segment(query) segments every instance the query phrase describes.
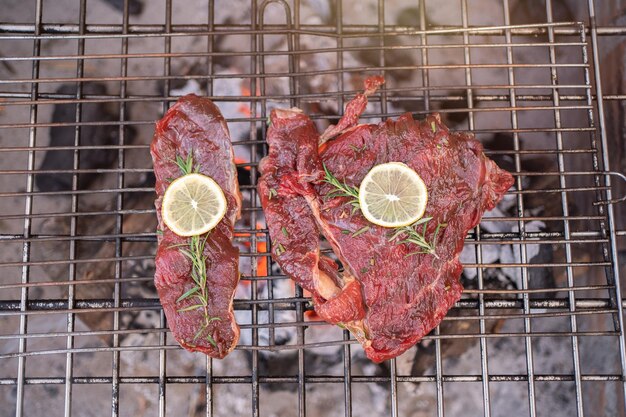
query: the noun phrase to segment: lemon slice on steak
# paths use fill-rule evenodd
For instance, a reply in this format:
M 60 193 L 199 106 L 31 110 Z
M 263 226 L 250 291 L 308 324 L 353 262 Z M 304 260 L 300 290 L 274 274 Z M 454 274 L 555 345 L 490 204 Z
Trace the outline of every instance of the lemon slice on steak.
M 186 237 L 204 234 L 215 227 L 224 216 L 227 209 L 227 203 L 223 192 L 219 185 L 211 178 L 201 174 L 193 173 L 178 178 L 171 183 L 164 194 L 161 211 L 163 221 L 175 234 Z
M 405 164 L 398 162 L 392 162 L 378 165 L 371 169 L 362 182 L 359 188 L 359 202 L 362 213 L 368 221 L 380 226 L 393 228 L 411 225 L 421 218 L 424 214 L 428 199 L 428 194 L 424 182 L 418 174 Z

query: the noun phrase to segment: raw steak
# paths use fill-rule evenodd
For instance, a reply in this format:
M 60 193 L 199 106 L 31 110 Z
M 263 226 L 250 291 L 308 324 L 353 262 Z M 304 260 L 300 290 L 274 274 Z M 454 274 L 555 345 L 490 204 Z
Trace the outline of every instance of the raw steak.
M 357 96 L 346 108 L 346 116 L 320 136 L 309 119 L 298 111 L 276 110 L 272 113 L 268 139 L 270 153 L 260 166 L 262 173 L 259 190 L 274 249 L 273 256 L 289 276 L 313 293 L 316 311 L 325 321 L 346 326 L 362 344 L 368 357 L 376 362 L 396 357 L 413 345 L 436 326 L 461 295 L 462 289 L 459 279 L 462 269 L 458 258 L 467 232 L 478 224 L 483 213 L 493 207 L 514 182 L 512 176 L 499 168 L 483 154 L 481 144 L 469 134 L 450 132 L 437 115 L 432 115 L 420 122 L 413 120 L 410 114 L 378 124 L 355 125 L 365 106 L 364 100 L 383 80 L 374 76 L 366 81 L 366 94 Z M 324 181 L 323 163 L 336 178 L 356 188 L 374 165 L 393 161 L 403 162 L 416 171 L 427 185 L 429 196 L 425 217 L 433 217 L 426 224 L 425 239 L 433 243 L 438 225 L 440 230 L 436 238 L 434 254 L 419 254 L 420 248 L 412 243 L 402 243 L 403 235 L 391 240 L 393 229 L 382 228 L 368 222 L 357 209 L 354 213 L 347 198 L 329 195 L 335 188 Z M 327 239 L 344 268 L 343 275 L 326 259 L 319 260 L 319 231 Z M 328 274 L 335 290 L 329 292 L 321 271 L 334 271 L 334 275 Z M 296 211 L 281 209 L 280 201 L 299 205 Z M 328 141 L 323 147 L 317 143 Z M 284 226 L 288 234 L 281 233 Z
M 155 284 L 171 330 L 177 341 L 189 351 L 199 351 L 216 358 L 222 358 L 233 350 L 239 338 L 239 328 L 235 321 L 233 310 L 233 297 L 239 279 L 238 264 L 238 251 L 232 244 L 234 224 L 241 212 L 241 203 L 233 152 L 227 126 L 219 110 L 210 100 L 192 95 L 187 95 L 179 100 L 156 125 L 156 130 L 151 146 L 151 151 L 156 179 L 156 192 L 158 197 L 155 203 L 161 234 L 158 239 L 156 262 Z M 162 198 L 170 182 L 183 174 L 175 161 L 177 155 L 185 159 L 192 153 L 194 166 L 199 168 L 199 172 L 214 179 L 223 190 L 227 201 L 227 213 L 217 226 L 208 233 L 205 248 L 207 279 L 206 286 L 208 305 L 206 312 L 201 308 L 184 311 L 179 311 L 198 302 L 192 297 L 176 301 L 195 285 L 190 275 L 192 268 L 191 262 L 181 251 L 181 245 L 189 245 L 189 239 L 176 235 L 163 223 L 160 213 Z M 205 314 L 216 319 L 206 324 Z

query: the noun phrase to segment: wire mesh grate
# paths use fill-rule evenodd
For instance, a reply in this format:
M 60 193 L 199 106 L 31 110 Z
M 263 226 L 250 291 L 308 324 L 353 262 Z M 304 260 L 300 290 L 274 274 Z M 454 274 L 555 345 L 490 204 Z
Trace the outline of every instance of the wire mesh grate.
M 323 414 L 463 415 L 595 415 L 598 409 L 623 414 L 625 356 L 617 242 L 613 206 L 594 204 L 611 199 L 601 86 L 598 82 L 597 27 L 554 18 L 553 1 L 546 1 L 538 23 L 520 20 L 522 2 L 503 0 L 436 2 L 368 1 L 305 2 L 275 0 L 221 3 L 146 2 L 142 14 L 132 12 L 135 1 L 124 0 L 123 13 L 112 13 L 103 2 L 82 0 L 60 5 L 38 0 L 0 24 L 0 231 L 0 269 L 0 396 L 7 397 L 5 415 L 84 415 L 98 403 L 104 415 L 319 415 Z M 374 123 L 410 111 L 417 119 L 436 110 L 452 129 L 473 131 L 484 144 L 487 154 L 515 176 L 516 183 L 503 202 L 468 235 L 463 253 L 465 294 L 441 325 L 407 353 L 378 367 L 368 363 L 348 332 L 321 322 L 314 316 L 308 295 L 289 281 L 269 256 L 272 249 L 255 189 L 258 162 L 264 154 L 268 111 L 276 107 L 301 107 L 322 127 L 334 121 L 368 74 L 384 74 L 388 83 L 372 100 L 362 120 Z M 229 121 L 244 198 L 243 219 L 236 225 L 236 241 L 240 248 L 242 279 L 234 304 L 243 337 L 236 351 L 221 362 L 182 351 L 170 335 L 152 282 L 156 247 L 153 180 L 148 148 L 155 122 L 180 95 L 193 91 L 213 98 Z M 593 23 L 593 1 L 587 11 Z

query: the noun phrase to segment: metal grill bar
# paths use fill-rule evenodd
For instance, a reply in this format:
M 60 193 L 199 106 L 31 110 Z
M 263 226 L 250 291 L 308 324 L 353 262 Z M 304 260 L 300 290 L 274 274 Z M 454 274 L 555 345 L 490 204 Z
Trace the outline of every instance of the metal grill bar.
M 224 22 L 213 0 L 204 7 L 206 18 L 181 23 L 172 0 L 159 4 L 161 19 L 145 23 L 130 16 L 130 0 L 125 0 L 120 23 L 104 24 L 90 18 L 91 2 L 80 0 L 75 21 L 64 25 L 46 17 L 50 11 L 38 0 L 33 22 L 0 22 L 0 46 L 33 41 L 33 55 L 26 50 L 0 56 L 0 65 L 17 66 L 21 70 L 0 80 L 0 132 L 25 139 L 3 143 L 0 176 L 0 204 L 20 203 L 0 216 L 0 222 L 10 226 L 0 234 L 2 281 L 0 285 L 0 319 L 12 324 L 0 330 L 0 369 L 11 363 L 11 374 L 0 375 L 0 388 L 15 388 L 15 416 L 27 415 L 36 387 L 63 386 L 62 407 L 65 417 L 75 414 L 85 386 L 111 387 L 111 416 L 125 414 L 125 395 L 144 383 L 155 388 L 154 414 L 169 416 L 183 386 L 197 390 L 190 394 L 189 415 L 222 415 L 228 390 L 246 398 L 248 415 L 266 416 L 272 392 L 288 385 L 299 416 L 309 415 L 320 389 L 334 384 L 340 409 L 346 417 L 361 413 L 363 392 L 380 383 L 388 415 L 401 416 L 412 396 L 406 384 L 416 384 L 433 399 L 432 414 L 454 414 L 455 384 L 462 383 L 468 395 L 478 386 L 477 414 L 503 415 L 498 400 L 504 383 L 524 388 L 514 392 L 529 405 L 520 414 L 542 415 L 546 386 L 564 387 L 578 416 L 593 414 L 593 386 L 620 386 L 618 396 L 626 397 L 626 354 L 617 241 L 626 231 L 616 229 L 611 189 L 610 166 L 603 100 L 625 101 L 624 93 L 602 91 L 598 36 L 625 36 L 624 27 L 597 27 L 593 0 L 588 0 L 589 24 L 554 21 L 554 2 L 545 1 L 545 22 L 513 25 L 512 2 L 502 0 L 502 11 L 491 26 L 476 26 L 468 0 L 459 1 L 458 23 L 430 25 L 430 3 L 419 1 L 411 27 L 392 21 L 394 2 L 370 1 L 376 16 L 361 23 L 346 11 L 350 2 L 334 1 L 332 19 L 311 24 L 305 2 L 276 0 L 250 1 L 250 21 Z M 511 149 L 486 149 L 487 156 L 511 160 L 517 187 L 509 192 L 515 209 L 486 220 L 467 235 L 466 248 L 473 252 L 474 260 L 463 265 L 477 273 L 460 302 L 418 348 L 432 349 L 432 368 L 419 373 L 406 369 L 405 358 L 391 361 L 374 373 L 364 372 L 361 349 L 351 335 L 310 317 L 312 306 L 300 287 L 286 294 L 282 288 L 288 281 L 269 257 L 271 246 L 256 195 L 259 159 L 264 155 L 267 113 L 274 106 L 304 106 L 320 126 L 334 121 L 347 100 L 359 92 L 355 77 L 381 72 L 389 80 L 405 69 L 419 75 L 408 84 L 389 82 L 373 100 L 364 119 L 375 121 L 403 114 L 403 103 L 410 102 L 412 114 L 420 117 L 436 109 L 444 118 L 467 115 L 460 127 L 486 140 L 497 134 L 510 138 Z M 133 272 L 134 265 L 151 263 L 156 234 L 127 226 L 129 217 L 146 224 L 154 219 L 151 197 L 154 187 L 133 181 L 153 170 L 135 155 L 148 153 L 147 135 L 134 143 L 128 129 L 147 130 L 177 97 L 174 88 L 184 82 L 194 82 L 219 105 L 245 105 L 251 111 L 226 114 L 231 126 L 245 126 L 245 133 L 232 138 L 235 149 L 245 149 L 246 160 L 236 166 L 248 172 L 252 183 L 243 185 L 245 223 L 235 229 L 245 271 L 240 284 L 247 292 L 235 300 L 235 310 L 242 322 L 242 342 L 225 363 L 200 358 L 197 369 L 175 370 L 182 352 L 169 333 L 163 311 L 154 293 L 139 296 L 132 292 L 153 280 L 151 271 Z M 590 340 L 605 339 L 618 366 L 596 371 L 585 368 Z M 523 368 L 505 372 L 498 360 L 498 342 L 523 341 Z M 549 340 L 565 341 L 562 371 L 543 369 L 540 345 Z M 448 359 L 451 342 L 476 346 L 475 367 L 460 372 Z M 43 176 L 70 175 L 70 189 L 57 192 L 37 191 L 33 181 Z M 103 168 L 83 166 L 81 156 L 96 150 L 116 153 L 116 165 Z M 117 132 L 115 143 L 102 145 L 84 144 L 85 130 L 111 127 Z M 71 154 L 71 169 L 40 168 L 37 157 L 52 152 Z M 126 374 L 126 355 L 140 354 L 154 357 L 152 371 Z M 47 145 L 41 137 L 48 128 L 72 128 L 72 145 Z M 115 106 L 114 120 L 83 120 L 87 107 L 95 105 Z M 84 355 L 101 355 L 111 366 L 82 377 Z M 493 289 L 493 272 L 516 271 L 520 285 Z M 326 349 L 336 349 L 337 369 L 316 369 L 314 358 Z M 62 373 L 48 376 L 32 372 L 38 359 L 59 360 Z M 53 122 L 46 115 L 60 105 L 74 106 L 71 121 Z M 133 328 L 127 319 L 154 312 L 152 328 Z M 112 179 L 94 187 L 81 187 L 79 180 L 89 173 Z M 533 170 L 525 165 L 532 157 L 553 161 L 549 169 Z M 219 37 L 242 39 L 241 50 L 222 49 Z M 180 74 L 180 62 L 198 62 L 205 71 Z M 559 278 L 552 284 L 532 285 L 540 270 Z M 103 327 L 82 327 L 82 322 L 101 315 L 111 318 Z M 86 94 L 88 83 L 103 83 L 110 87 L 107 94 Z M 246 60 L 236 72 L 223 71 L 222 60 Z M 537 211 L 537 199 L 557 201 L 553 212 Z M 491 252 L 512 249 L 514 259 L 493 261 Z M 532 259 L 536 248 L 552 250 L 554 259 Z M 92 43 L 105 41 L 121 50 L 91 50 Z M 57 329 L 37 327 L 41 319 L 63 321 Z M 333 57 L 327 67 L 311 65 L 311 57 Z M 221 86 L 235 82 L 249 89 L 224 93 Z M 263 368 L 290 362 L 291 370 L 274 373 Z M 310 88 L 308 82 L 327 78 L 333 81 L 321 89 Z M 60 42 L 76 46 L 47 53 L 47 45 Z M 76 85 L 73 93 L 52 92 L 60 83 Z M 38 202 L 53 198 L 68 204 L 39 207 Z M 93 71 L 91 65 L 115 66 L 115 73 Z M 542 58 L 528 62 L 518 57 L 527 50 Z M 109 206 L 88 206 L 95 197 L 112 201 Z M 401 53 L 416 59 L 408 65 L 393 58 Z M 230 371 L 227 364 L 245 363 L 247 371 Z M 525 82 L 527 70 L 548 75 Z M 462 75 L 441 83 L 441 71 Z M 179 47 L 188 39 L 198 39 L 200 47 Z M 547 115 L 547 123 L 528 123 L 536 115 Z M 108 220 L 107 231 L 86 226 Z M 135 48 L 135 42 L 151 41 L 157 47 Z M 333 336 L 321 341 L 315 334 L 320 328 Z M 48 230 L 47 223 L 68 225 L 64 230 Z M 1 118 L 27 110 L 29 118 Z M 156 90 L 139 89 L 140 82 L 158 85 Z M 557 328 L 541 328 L 549 320 L 564 324 Z M 289 343 L 280 342 L 283 332 L 294 333 Z M 354 61 L 361 53 L 373 57 L 370 62 Z M 158 59 L 159 71 L 142 70 Z M 103 270 L 97 277 L 86 277 L 85 271 Z M 56 65 L 70 65 L 70 70 L 50 71 Z M 442 53 L 457 57 L 450 62 L 441 60 Z M 91 246 L 112 250 L 89 253 Z M 282 92 L 271 86 L 284 80 Z M 587 197 L 587 206 L 571 208 Z M 110 294 L 100 295 L 98 288 L 110 288 Z M 50 245 L 59 247 L 49 255 L 45 251 Z M 501 59 L 484 60 L 485 52 Z M 136 115 L 134 108 L 152 109 Z M 486 80 L 484 74 L 504 75 Z
M 109 24 L 91 24 L 86 26 L 86 35 L 71 35 L 78 32 L 79 26 L 74 24 L 41 24 L 37 25 L 13 23 L 2 23 L 0 27 L 0 32 L 11 33 L 34 33 L 36 25 L 40 27 L 41 35 L 36 37 L 43 39 L 52 39 L 56 38 L 73 39 L 81 37 L 99 38 L 142 37 L 182 37 L 191 35 L 206 36 L 218 35 L 225 32 L 232 34 L 248 34 L 252 33 L 268 35 L 273 34 L 283 35 L 288 32 L 294 33 L 295 29 L 288 29 L 283 25 L 265 25 L 263 30 L 248 29 L 250 25 L 240 24 L 213 24 L 213 31 L 206 25 L 194 24 L 182 25 L 172 25 L 172 33 L 167 33 L 164 25 L 155 24 L 147 25 L 129 25 L 127 33 L 123 33 L 123 25 Z M 380 33 L 378 25 L 344 24 L 343 38 L 358 37 L 364 34 L 372 36 L 397 35 L 419 35 L 426 32 L 441 35 L 462 30 L 470 34 L 477 33 L 485 35 L 502 35 L 506 29 L 510 29 L 512 35 L 521 36 L 527 36 L 546 35 L 548 26 L 558 28 L 554 31 L 556 35 L 579 35 L 581 30 L 568 27 L 571 23 L 566 22 L 544 23 L 502 26 L 483 27 L 479 26 L 460 29 L 456 27 L 451 28 L 436 26 L 418 30 L 413 26 L 386 25 L 388 31 L 384 34 Z M 320 25 L 301 25 L 300 34 L 332 36 L 336 30 L 336 26 Z M 626 28 L 618 26 L 596 27 L 596 33 L 605 36 L 620 36 L 626 34 Z M 34 39 L 34 35 L 3 35 L 2 39 Z M 585 33 L 590 33 L 592 28 L 584 28 Z
M 620 280 L 620 272 L 618 262 L 618 258 L 614 214 L 612 205 L 608 205 L 607 209 L 608 219 L 608 233 L 610 237 L 610 250 L 612 258 L 613 266 L 611 273 L 615 284 L 614 292 L 618 308 L 618 323 L 621 334 L 619 339 L 620 353 L 620 358 L 622 370 L 623 395 L 626 403 L 626 342 L 624 332 L 624 312 L 620 302 L 622 295 Z M 602 157 L 603 166 L 607 167 L 609 166 L 607 133 L 604 119 L 603 96 L 601 77 L 596 77 L 595 82 L 599 115 L 599 122 L 601 143 L 604 150 Z M 593 0 L 588 0 L 588 6 L 591 29 L 592 48 L 594 60 L 594 70 L 599 73 L 599 63 L 595 7 Z M 613 196 L 610 189 L 606 191 L 607 200 L 611 200 Z M 607 185 L 611 185 L 611 178 L 607 175 L 604 180 Z
M 324 384 L 333 383 L 337 384 L 344 383 L 343 376 L 313 376 L 306 378 L 306 383 Z M 488 376 L 490 382 L 527 382 L 527 375 L 504 375 L 492 374 Z M 165 383 L 170 384 L 202 384 L 206 382 L 205 377 L 167 377 Z M 110 377 L 73 377 L 72 384 L 110 384 L 112 380 Z M 120 377 L 120 384 L 158 384 L 158 377 Z M 251 377 L 213 377 L 212 381 L 216 384 L 251 384 Z M 351 381 L 356 384 L 379 383 L 387 384 L 391 381 L 391 377 L 374 377 L 354 376 Z M 482 377 L 478 375 L 467 375 L 459 376 L 447 375 L 443 377 L 443 382 L 481 382 Z M 535 381 L 540 382 L 573 381 L 573 377 L 569 375 L 535 375 Z M 27 385 L 58 384 L 64 383 L 64 378 L 30 378 L 25 381 Z M 582 375 L 582 381 L 621 381 L 621 375 Z M 398 376 L 397 381 L 403 383 L 411 383 L 434 382 L 436 377 L 430 376 L 413 377 L 409 376 Z M 260 377 L 260 383 L 297 383 L 297 377 L 282 376 L 284 377 Z M 11 379 L 0 379 L 0 385 L 14 385 L 15 381 Z

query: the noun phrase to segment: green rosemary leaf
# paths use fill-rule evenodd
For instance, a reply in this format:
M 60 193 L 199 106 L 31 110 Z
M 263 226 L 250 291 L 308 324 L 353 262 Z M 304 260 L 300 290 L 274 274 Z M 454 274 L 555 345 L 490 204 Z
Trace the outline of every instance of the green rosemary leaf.
M 415 251 L 413 252 L 408 253 L 404 256 L 406 257 L 404 258 L 409 257 L 413 255 L 420 254 L 427 254 L 430 252 L 422 251 Z
M 336 188 L 333 190 L 326 196 L 341 197 L 345 197 L 350 199 L 349 203 L 354 207 L 358 209 L 359 207 L 358 203 L 359 195 L 358 189 L 354 187 L 348 185 L 344 182 L 339 181 L 327 168 L 323 163 L 323 167 L 325 174 L 324 181 Z
M 277 256 L 279 256 L 283 254 L 286 250 L 284 246 L 280 243 L 277 243 L 276 246 L 275 252 Z
M 400 244 L 414 244 L 422 250 L 409 253 L 405 256 L 410 256 L 416 254 L 432 254 L 437 259 L 436 249 L 437 239 L 440 229 L 447 225 L 444 223 L 438 225 L 430 242 L 425 239 L 428 223 L 433 217 L 426 217 L 419 220 L 410 226 L 401 227 L 394 232 L 389 239 L 390 241 L 398 238 L 402 235 L 406 236 L 395 243 Z M 421 233 L 419 233 L 416 229 L 418 225 L 423 225 Z
M 431 128 L 434 134 L 435 132 L 436 134 L 436 125 L 434 121 L 432 121 L 431 124 Z
M 367 149 L 367 145 L 365 143 L 362 147 L 358 147 L 353 145 L 349 145 L 350 149 L 351 149 L 355 152 L 358 153 L 362 152 Z
M 189 152 L 189 153 L 185 162 L 186 172 L 187 173 L 191 173 L 193 170 L 193 157 L 192 152 Z
M 193 262 L 195 261 L 195 259 L 194 254 L 190 251 L 186 249 L 180 249 L 180 252 L 186 256 Z
M 203 331 L 204 331 L 205 327 L 203 326 L 201 327 L 200 327 L 194 336 L 193 341 L 195 342 L 200 336 Z
M 349 230 L 347 230 L 343 229 L 342 231 L 341 229 L 341 233 L 345 235 L 347 235 L 353 233 Z
M 169 249 L 181 247 L 186 247 L 189 245 L 185 243 L 183 244 L 177 244 L 171 245 L 167 247 Z
M 163 236 L 164 232 L 162 230 L 158 230 L 158 228 L 155 233 L 160 236 Z
M 208 301 L 205 296 L 197 296 L 198 299 L 204 308 L 206 308 L 208 305 Z M 206 317 L 206 313 L 205 311 L 205 315 Z
M 194 294 L 198 292 L 201 289 L 198 287 L 192 287 L 192 288 L 179 297 L 176 301 L 177 302 L 183 301 L 184 300 Z
M 284 227 L 282 227 L 281 230 L 282 234 L 286 237 L 290 237 L 289 236 L 287 229 Z
M 370 228 L 369 226 L 365 226 L 360 229 L 354 232 L 351 236 L 354 237 L 358 236 L 368 231 Z
M 432 218 L 433 217 L 423 217 L 417 221 L 410 226 L 416 227 L 415 226 L 429 222 Z
M 269 191 L 268 199 L 270 200 L 274 197 L 277 196 L 277 190 L 273 188 L 270 188 Z
M 199 308 L 203 308 L 204 306 L 201 304 L 193 304 L 195 305 L 188 306 L 177 310 L 177 312 L 183 312 L 195 310 Z
M 180 155 L 176 155 L 176 157 L 175 161 L 181 171 L 182 174 L 185 175 L 189 174 L 193 172 L 194 172 L 193 165 L 193 153 L 191 152 L 190 151 L 186 159 L 183 159 Z M 197 166 L 195 171 L 196 173 L 198 169 L 199 171 L 199 166 Z
M 209 343 L 215 347 L 217 347 L 217 344 L 213 337 L 209 334 L 207 334 L 206 338 Z
M 181 171 L 182 174 L 185 175 L 189 172 L 186 171 L 186 166 L 185 162 L 180 155 L 176 155 L 176 163 Z

